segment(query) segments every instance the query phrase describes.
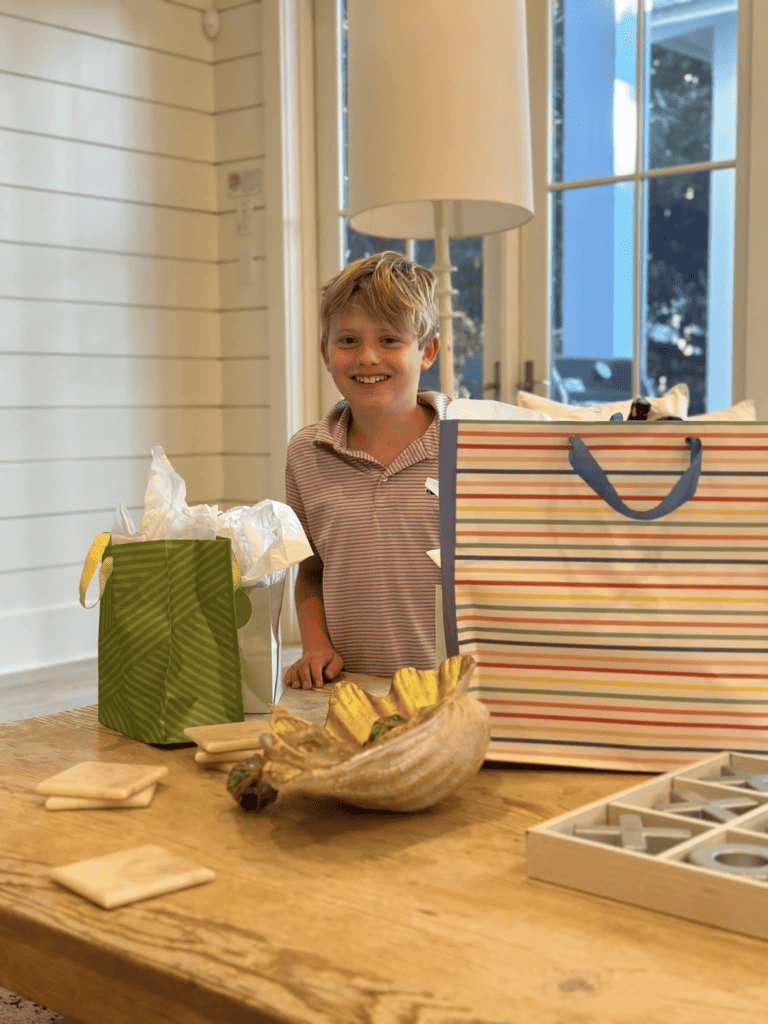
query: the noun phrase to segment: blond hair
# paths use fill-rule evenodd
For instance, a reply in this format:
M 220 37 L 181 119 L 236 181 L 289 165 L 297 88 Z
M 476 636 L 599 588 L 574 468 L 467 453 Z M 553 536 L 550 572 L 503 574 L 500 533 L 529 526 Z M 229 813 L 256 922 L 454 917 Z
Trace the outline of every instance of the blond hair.
M 431 270 L 408 260 L 401 253 L 387 251 L 360 259 L 348 265 L 323 287 L 321 306 L 322 348 L 326 352 L 330 323 L 333 318 L 344 313 L 350 306 L 357 305 L 372 320 L 386 323 L 398 330 L 407 330 L 416 335 L 419 350 L 423 349 L 429 340 L 437 334 L 439 317 L 435 296 L 436 278 Z

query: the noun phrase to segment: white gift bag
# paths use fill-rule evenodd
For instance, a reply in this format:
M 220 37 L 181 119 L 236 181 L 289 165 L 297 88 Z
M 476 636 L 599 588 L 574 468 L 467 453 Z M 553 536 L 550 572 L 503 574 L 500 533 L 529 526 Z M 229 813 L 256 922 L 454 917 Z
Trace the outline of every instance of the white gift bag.
M 285 585 L 285 573 L 279 580 L 268 586 L 243 587 L 251 603 L 252 613 L 249 622 L 238 631 L 238 636 L 243 672 L 244 713 L 270 713 L 269 703 L 278 704 L 282 692 L 281 647 L 279 624 Z

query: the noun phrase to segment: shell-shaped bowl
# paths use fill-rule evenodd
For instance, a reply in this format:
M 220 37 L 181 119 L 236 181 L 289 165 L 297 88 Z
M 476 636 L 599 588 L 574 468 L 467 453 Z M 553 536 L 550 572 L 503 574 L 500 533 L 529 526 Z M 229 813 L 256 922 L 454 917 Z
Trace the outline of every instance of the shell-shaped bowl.
M 331 692 L 327 720 L 322 728 L 294 716 L 281 707 L 274 707 L 270 733 L 265 735 L 259 758 L 260 780 L 278 792 L 333 797 L 363 808 L 396 811 L 416 811 L 431 807 L 454 791 L 481 768 L 491 736 L 488 709 L 467 692 L 475 661 L 467 655 L 446 659 L 435 671 L 404 669 L 395 674 L 389 694 L 376 698 L 350 680 L 339 683 Z M 244 765 L 231 772 L 229 789 L 235 796 L 233 780 L 238 779 L 241 794 L 245 778 Z M 259 782 L 255 764 L 248 762 L 253 769 L 250 782 Z

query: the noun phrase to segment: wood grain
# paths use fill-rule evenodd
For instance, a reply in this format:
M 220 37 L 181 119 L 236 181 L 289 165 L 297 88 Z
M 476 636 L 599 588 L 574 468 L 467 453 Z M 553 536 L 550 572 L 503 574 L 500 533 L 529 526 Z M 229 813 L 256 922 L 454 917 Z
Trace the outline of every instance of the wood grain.
M 245 814 L 227 796 L 222 776 L 194 764 L 192 748 L 160 751 L 96 725 L 95 707 L 0 727 L 0 811 L 5 827 L 0 840 L 0 984 L 89 1024 L 175 1021 L 196 1024 L 263 1021 L 449 1024 L 582 1023 L 764 1024 L 766 946 L 763 942 L 527 879 L 523 848 L 524 829 L 642 781 L 642 776 L 487 764 L 465 787 L 431 811 L 408 815 L 365 812 L 331 801 L 283 798 L 261 815 Z M 218 879 L 206 885 L 106 913 L 58 887 L 47 877 L 49 867 L 151 842 L 212 868 Z M 170 770 L 150 808 L 133 811 L 46 812 L 34 790 L 36 782 L 81 759 L 167 764 Z M 326 693 L 291 691 L 285 700 L 323 716 Z

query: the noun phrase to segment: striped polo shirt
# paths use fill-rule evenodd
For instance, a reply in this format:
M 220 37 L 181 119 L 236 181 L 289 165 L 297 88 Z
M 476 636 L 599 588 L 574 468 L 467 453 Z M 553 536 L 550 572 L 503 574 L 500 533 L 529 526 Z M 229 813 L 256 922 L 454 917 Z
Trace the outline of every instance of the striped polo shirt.
M 301 429 L 288 443 L 285 497 L 298 516 L 314 552 L 323 560 L 323 599 L 331 642 L 342 658 L 346 671 L 391 677 L 400 667 L 435 668 L 435 586 L 441 583 L 440 570 L 425 552 L 440 547 L 439 498 L 425 490 L 426 478 L 438 478 L 439 420 L 444 418 L 449 399 L 439 392 L 418 391 L 418 402 L 437 411 L 428 430 L 385 468 L 366 452 L 346 447 L 351 411 L 346 400 L 336 405 L 321 422 Z

